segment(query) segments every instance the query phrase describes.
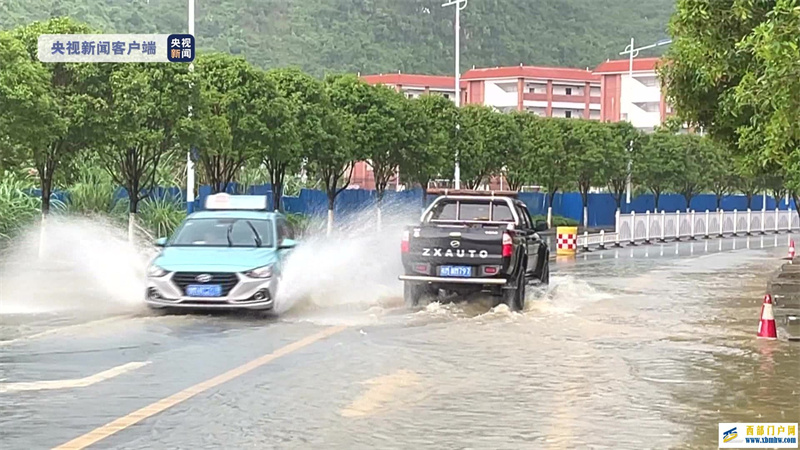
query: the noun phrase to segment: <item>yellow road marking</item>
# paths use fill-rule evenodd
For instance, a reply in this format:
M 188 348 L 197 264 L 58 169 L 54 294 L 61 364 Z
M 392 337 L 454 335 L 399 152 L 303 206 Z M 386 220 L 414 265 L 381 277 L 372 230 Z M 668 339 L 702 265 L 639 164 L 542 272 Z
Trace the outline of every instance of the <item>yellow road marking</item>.
M 134 316 L 128 315 L 123 316 L 117 316 L 71 325 L 55 328 L 9 340 L 0 341 L 0 346 L 9 345 L 17 342 L 30 340 L 71 330 L 97 325 L 118 321 L 127 318 L 131 318 Z
M 134 370 L 144 366 L 150 363 L 148 360 L 144 362 L 130 362 L 87 377 L 75 379 L 57 380 L 29 382 L 0 383 L 0 393 L 12 392 L 31 391 L 61 389 L 86 387 L 118 376 L 126 372 Z
M 65 449 L 83 449 L 121 431 L 187 400 L 203 392 L 240 376 L 277 359 L 344 330 L 345 326 L 331 327 L 280 348 L 269 354 L 260 357 L 215 377 L 190 387 L 170 396 L 155 402 L 70 441 L 55 448 L 56 450 Z
M 400 370 L 388 375 L 367 380 L 364 384 L 370 384 L 370 388 L 339 413 L 345 417 L 358 417 L 368 415 L 381 408 L 393 398 L 396 392 L 402 388 L 410 386 L 418 383 L 419 377 L 416 373 L 405 370 Z

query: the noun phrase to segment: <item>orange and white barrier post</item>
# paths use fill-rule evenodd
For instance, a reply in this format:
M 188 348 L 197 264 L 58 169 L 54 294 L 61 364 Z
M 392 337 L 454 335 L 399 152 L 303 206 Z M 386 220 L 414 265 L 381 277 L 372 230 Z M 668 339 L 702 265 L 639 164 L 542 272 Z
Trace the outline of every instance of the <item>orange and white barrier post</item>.
M 556 255 L 575 255 L 577 248 L 577 227 L 557 227 L 557 244 Z
M 773 311 L 772 295 L 767 294 L 764 298 L 761 311 L 761 317 L 757 337 L 760 339 L 768 339 L 772 340 L 777 339 L 777 335 L 776 324 Z

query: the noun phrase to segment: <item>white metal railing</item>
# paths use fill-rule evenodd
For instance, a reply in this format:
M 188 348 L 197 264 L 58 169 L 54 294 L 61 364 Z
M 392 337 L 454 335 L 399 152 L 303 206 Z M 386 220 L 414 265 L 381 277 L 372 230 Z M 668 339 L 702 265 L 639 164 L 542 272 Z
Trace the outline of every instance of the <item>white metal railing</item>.
M 609 245 L 616 245 L 658 242 L 665 242 L 669 240 L 694 239 L 702 237 L 716 237 L 776 233 L 800 228 L 800 218 L 794 210 L 781 211 L 777 209 L 773 211 L 707 211 L 701 212 L 693 211 L 668 213 L 664 211 L 656 213 L 647 212 L 643 213 L 617 214 L 615 232 L 585 233 L 578 236 L 577 243 L 579 249 L 588 249 L 593 246 L 603 248 Z

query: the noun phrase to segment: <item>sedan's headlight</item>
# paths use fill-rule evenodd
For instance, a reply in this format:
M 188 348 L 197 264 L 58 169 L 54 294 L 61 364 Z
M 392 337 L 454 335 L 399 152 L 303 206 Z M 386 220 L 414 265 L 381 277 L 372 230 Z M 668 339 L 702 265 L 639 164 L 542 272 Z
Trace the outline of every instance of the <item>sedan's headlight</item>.
M 272 265 L 268 265 L 253 269 L 245 273 L 246 276 L 253 278 L 270 278 L 273 273 L 273 269 Z
M 157 278 L 162 277 L 168 273 L 167 271 L 160 267 L 154 264 L 151 264 L 148 268 L 147 272 L 147 276 L 153 278 Z

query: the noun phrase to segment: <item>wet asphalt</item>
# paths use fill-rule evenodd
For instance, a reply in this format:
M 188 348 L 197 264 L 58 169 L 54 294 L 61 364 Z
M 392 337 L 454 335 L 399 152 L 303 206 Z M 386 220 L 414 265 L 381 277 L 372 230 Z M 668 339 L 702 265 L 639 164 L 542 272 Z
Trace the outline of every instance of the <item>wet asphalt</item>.
M 0 314 L 0 434 L 4 449 L 52 448 L 73 441 L 76 448 L 130 449 L 265 448 L 486 448 L 716 448 L 718 422 L 797 422 L 800 418 L 800 345 L 781 339 L 769 342 L 754 339 L 760 304 L 768 275 L 779 267 L 788 239 L 787 234 L 660 244 L 596 251 L 554 261 L 552 285 L 546 290 L 530 290 L 525 311 L 513 314 L 502 307 L 491 309 L 486 302 L 431 304 L 417 311 L 406 311 L 398 295 L 383 296 L 371 305 L 311 307 L 299 305 L 281 316 L 265 318 L 247 314 L 190 314 L 154 315 L 140 308 L 120 314 L 87 314 L 68 311 Z M 106 379 L 97 375 L 133 363 L 142 363 Z M 134 422 L 129 415 L 143 408 L 153 414 Z M 94 442 L 86 434 L 99 429 L 104 438 Z M 222 382 L 208 382 L 225 373 L 232 375 Z M 106 424 L 124 417 L 110 433 Z M 387 289 L 400 294 L 399 283 Z M 331 335 L 316 340 L 320 331 Z

